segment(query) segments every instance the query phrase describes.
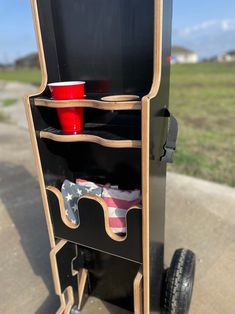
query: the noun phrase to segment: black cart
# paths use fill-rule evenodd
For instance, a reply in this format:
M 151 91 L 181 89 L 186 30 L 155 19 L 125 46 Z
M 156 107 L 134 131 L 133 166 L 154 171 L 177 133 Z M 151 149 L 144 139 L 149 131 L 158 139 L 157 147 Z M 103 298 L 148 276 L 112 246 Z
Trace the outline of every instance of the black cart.
M 171 26 L 172 4 L 170 0 L 32 0 L 32 6 L 42 74 L 42 83 L 38 92 L 26 98 L 25 103 L 31 139 L 35 157 L 51 247 L 50 257 L 56 293 L 60 299 L 60 306 L 57 313 L 82 313 L 83 306 L 89 296 L 94 296 L 136 314 L 162 313 L 188 313 L 192 291 L 195 263 L 195 256 L 190 250 L 180 249 L 175 252 L 171 265 L 168 269 L 164 268 L 165 187 L 166 183 L 166 164 L 172 160 L 177 134 L 177 122 L 168 110 L 171 45 Z M 102 198 L 96 195 L 85 194 L 78 200 L 79 224 L 75 225 L 68 220 L 61 190 L 64 179 L 74 183 L 79 178 L 103 184 L 109 182 L 123 190 L 141 190 L 142 198 L 142 206 L 133 206 L 126 213 L 127 233 L 117 235 L 110 227 L 107 207 Z M 52 99 L 47 83 L 63 81 L 86 81 L 86 98 L 74 100 L 58 100 Z M 84 107 L 84 131 L 78 134 L 66 133 L 61 130 L 55 108 L 71 108 Z

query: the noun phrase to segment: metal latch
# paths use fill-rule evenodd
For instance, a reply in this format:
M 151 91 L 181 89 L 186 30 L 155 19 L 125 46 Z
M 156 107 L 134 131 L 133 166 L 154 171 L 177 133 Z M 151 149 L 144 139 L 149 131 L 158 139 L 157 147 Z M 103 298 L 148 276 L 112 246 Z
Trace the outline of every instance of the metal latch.
M 167 163 L 173 163 L 173 158 L 175 150 L 175 149 L 168 147 L 167 148 L 165 144 L 164 148 L 165 152 L 164 156 L 161 157 L 161 160 Z
M 173 156 L 176 149 L 176 145 L 178 132 L 178 123 L 175 117 L 168 111 L 169 113 L 170 122 L 169 123 L 169 128 L 166 142 L 163 148 L 164 148 L 164 155 L 161 157 L 161 161 L 163 161 L 167 163 L 172 163 L 173 161 Z

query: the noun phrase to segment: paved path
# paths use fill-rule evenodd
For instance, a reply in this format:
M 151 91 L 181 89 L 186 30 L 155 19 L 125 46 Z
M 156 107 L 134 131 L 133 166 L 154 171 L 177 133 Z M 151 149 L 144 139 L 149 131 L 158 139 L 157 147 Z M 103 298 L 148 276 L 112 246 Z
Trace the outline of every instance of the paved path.
M 5 81 L 0 81 L 0 113 L 3 112 L 10 120 L 10 122 L 22 128 L 26 128 L 27 126 L 26 117 L 24 111 L 24 106 L 22 100 L 23 97 L 36 89 L 36 87 L 30 84 L 21 83 L 17 82 Z M 15 100 L 15 102 L 8 106 L 4 106 L 4 101 L 6 101 L 7 100 Z
M 0 268 L 1 287 L 0 294 L 0 313 L 7 314 L 53 314 L 58 305 L 58 301 L 54 293 L 48 255 L 49 247 L 40 194 L 37 181 L 35 177 L 35 168 L 27 131 L 13 125 L 0 124 Z M 235 314 L 235 300 L 235 189 L 176 174 L 168 173 L 167 196 L 166 229 L 166 263 L 170 264 L 170 259 L 175 249 L 179 247 L 189 247 L 197 253 L 197 271 L 193 302 L 190 313 L 195 314 Z M 100 309 L 103 314 L 108 312 Z M 90 313 L 94 313 L 94 309 Z
M 168 263 L 171 255 L 176 247 L 187 247 L 192 249 L 197 255 L 197 266 L 196 281 L 191 312 L 189 313 L 198 314 L 235 314 L 235 189 L 220 185 L 172 173 L 168 174 L 167 197 L 166 241 L 166 254 Z

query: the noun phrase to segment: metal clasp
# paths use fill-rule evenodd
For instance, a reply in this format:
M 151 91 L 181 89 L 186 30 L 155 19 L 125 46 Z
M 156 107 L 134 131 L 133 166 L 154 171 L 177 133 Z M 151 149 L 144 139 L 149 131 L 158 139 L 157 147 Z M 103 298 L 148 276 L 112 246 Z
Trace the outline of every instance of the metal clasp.
M 171 148 L 164 146 L 165 153 L 164 156 L 161 157 L 161 160 L 167 163 L 173 163 L 173 158 L 175 150 L 174 148 Z

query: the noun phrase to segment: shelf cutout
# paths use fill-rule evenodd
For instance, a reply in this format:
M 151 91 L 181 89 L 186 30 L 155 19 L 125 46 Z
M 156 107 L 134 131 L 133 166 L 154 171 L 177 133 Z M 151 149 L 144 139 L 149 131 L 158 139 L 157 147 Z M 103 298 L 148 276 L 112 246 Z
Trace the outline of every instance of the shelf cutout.
M 127 232 L 125 236 L 115 234 L 109 224 L 109 218 L 107 205 L 103 199 L 95 195 L 89 194 L 80 197 L 78 204 L 80 223 L 76 225 L 70 222 L 66 214 L 63 197 L 61 192 L 56 187 L 48 186 L 47 191 L 51 217 L 53 223 L 54 233 L 57 238 L 64 239 L 91 248 L 130 260 L 138 263 L 142 263 L 142 211 L 141 207 L 137 205 L 130 208 L 126 212 L 126 220 Z
M 103 211 L 104 223 L 104 227 L 108 236 L 115 241 L 119 242 L 123 241 L 127 238 L 128 234 L 128 231 L 125 236 L 121 236 L 117 234 L 112 231 L 112 227 L 110 227 L 108 209 L 107 205 L 103 199 L 97 195 L 87 194 L 88 195 L 81 196 L 78 202 L 78 209 L 80 212 L 79 203 L 81 199 L 84 199 L 92 200 L 96 202 L 97 202 L 102 209 Z M 47 190 L 53 193 L 57 197 L 59 205 L 61 218 L 64 224 L 71 229 L 76 229 L 80 227 L 80 224 L 75 224 L 70 221 L 66 214 L 63 197 L 60 191 L 56 188 L 52 186 L 47 186 Z M 132 210 L 136 209 L 141 211 L 142 210 L 141 206 L 136 205 L 131 207 L 126 211 L 126 215 Z
M 89 128 L 85 126 L 85 130 L 80 134 L 74 134 L 66 133 L 62 131 L 51 127 L 47 128 L 40 132 L 40 138 L 48 139 L 59 142 L 90 142 L 98 144 L 106 147 L 115 148 L 141 148 L 141 140 L 127 139 L 121 135 L 113 131 L 119 128 L 105 125 L 91 124 L 87 124 Z
M 138 97 L 133 100 L 129 99 L 122 99 L 122 100 L 117 96 L 107 96 L 109 97 L 105 97 L 100 100 L 85 99 L 77 100 L 55 100 L 48 98 L 36 98 L 34 99 L 34 103 L 36 106 L 40 106 L 52 108 L 64 108 L 77 107 L 92 108 L 106 110 L 141 110 L 141 101 L 137 100 L 140 98 L 137 96 L 134 97 Z M 109 100 L 113 97 L 114 97 L 113 100 Z M 125 96 L 120 96 L 120 97 L 124 97 Z

